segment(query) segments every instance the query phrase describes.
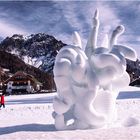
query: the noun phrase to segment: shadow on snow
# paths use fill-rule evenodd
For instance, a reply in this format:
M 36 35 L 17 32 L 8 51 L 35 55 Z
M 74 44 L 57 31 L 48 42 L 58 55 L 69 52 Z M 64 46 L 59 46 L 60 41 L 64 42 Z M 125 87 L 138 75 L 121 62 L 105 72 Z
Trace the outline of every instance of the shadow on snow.
M 35 98 L 27 99 L 19 99 L 11 100 L 6 102 L 7 105 L 18 104 L 38 104 L 51 103 L 53 102 L 53 97 L 48 98 L 47 96 L 47 98 L 43 97 L 39 98 Z
M 128 92 L 124 91 L 126 92 L 120 92 L 117 98 L 118 99 L 127 99 L 140 98 L 140 91 L 126 91 Z
M 27 131 L 25 132 L 30 131 L 35 131 L 33 132 L 39 131 L 37 132 L 41 131 L 39 132 L 45 131 L 43 132 L 48 131 L 56 131 L 55 126 L 52 124 L 47 125 L 39 124 L 23 124 L 25 125 L 20 125 L 5 127 L 0 127 L 0 135 L 8 134 L 17 132 L 21 132 L 25 131 L 23 132 Z

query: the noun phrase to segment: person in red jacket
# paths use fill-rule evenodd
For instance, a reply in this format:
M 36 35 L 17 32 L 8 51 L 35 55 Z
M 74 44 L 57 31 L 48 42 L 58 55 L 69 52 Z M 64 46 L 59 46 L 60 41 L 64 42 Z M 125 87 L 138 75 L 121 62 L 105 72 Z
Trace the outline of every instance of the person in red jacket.
M 5 108 L 5 102 L 4 95 L 3 93 L 0 97 L 1 100 L 0 101 L 1 105 L 0 103 L 0 109 L 3 105 L 3 108 Z

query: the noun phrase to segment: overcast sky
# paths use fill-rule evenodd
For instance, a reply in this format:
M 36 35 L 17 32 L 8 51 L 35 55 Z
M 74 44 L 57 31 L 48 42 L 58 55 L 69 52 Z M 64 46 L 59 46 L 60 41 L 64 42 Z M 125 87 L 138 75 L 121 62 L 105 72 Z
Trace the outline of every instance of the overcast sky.
M 117 25 L 121 24 L 125 26 L 125 33 L 120 37 L 119 42 L 123 44 L 129 45 L 136 49 L 140 53 L 140 45 L 139 47 L 140 41 L 140 2 L 127 1 L 123 2 L 119 1 L 120 2 L 114 1 L 76 1 L 43 1 L 45 2 L 37 1 L 32 2 L 22 1 L 0 1 L 0 37 L 10 36 L 13 34 L 20 34 L 29 35 L 33 33 L 43 32 L 55 36 L 59 40 L 61 40 L 66 43 L 71 43 L 71 36 L 74 31 L 78 31 L 81 36 L 84 46 L 88 36 L 91 28 L 92 22 L 92 18 L 94 14 L 95 9 L 98 8 L 100 12 L 100 23 L 101 21 L 100 27 L 99 40 L 98 45 L 101 45 L 100 41 L 105 34 L 110 35 L 112 31 Z

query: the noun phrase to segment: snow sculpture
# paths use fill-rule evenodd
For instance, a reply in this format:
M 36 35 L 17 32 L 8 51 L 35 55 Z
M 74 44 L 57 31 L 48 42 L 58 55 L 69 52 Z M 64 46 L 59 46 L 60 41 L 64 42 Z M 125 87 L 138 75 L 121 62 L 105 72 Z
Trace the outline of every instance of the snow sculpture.
M 96 11 L 93 20 L 93 28 L 88 41 L 84 52 L 82 48 L 81 41 L 80 37 L 76 31 L 74 34 L 74 45 L 69 45 L 61 49 L 58 54 L 56 58 L 53 73 L 54 71 L 54 77 L 57 89 L 58 96 L 55 98 L 53 103 L 54 107 L 54 111 L 53 116 L 55 120 L 55 126 L 57 130 L 76 129 L 80 129 L 99 128 L 107 125 L 113 121 L 116 117 L 116 111 L 115 104 L 116 98 L 120 90 L 129 84 L 130 80 L 129 76 L 126 71 L 126 62 L 125 58 L 135 61 L 137 58 L 136 52 L 131 48 L 117 43 L 118 38 L 124 31 L 124 27 L 121 25 L 116 28 L 113 32 L 109 43 L 107 39 L 105 44 L 108 44 L 108 46 L 103 46 L 101 47 L 97 46 L 97 38 L 99 26 L 99 20 L 98 18 L 99 14 L 97 10 Z M 74 121 L 69 125 L 71 119 Z

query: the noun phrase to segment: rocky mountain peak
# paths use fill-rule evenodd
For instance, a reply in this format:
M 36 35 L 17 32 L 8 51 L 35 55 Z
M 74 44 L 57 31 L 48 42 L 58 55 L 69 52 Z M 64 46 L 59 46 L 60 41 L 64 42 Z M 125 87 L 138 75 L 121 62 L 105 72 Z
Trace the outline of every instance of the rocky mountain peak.
M 7 52 L 11 53 L 15 55 L 21 59 L 26 63 L 34 66 L 40 69 L 49 73 L 52 73 L 52 69 L 54 64 L 55 58 L 55 57 L 57 54 L 57 53 L 65 44 L 60 41 L 56 40 L 53 36 L 48 35 L 44 33 L 40 33 L 36 34 L 32 34 L 29 36 L 25 37 L 22 35 L 20 35 L 16 34 L 11 37 L 8 37 L 3 40 L 0 45 L 0 50 L 3 50 Z

